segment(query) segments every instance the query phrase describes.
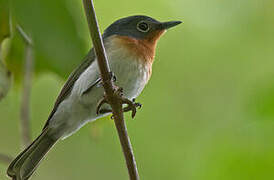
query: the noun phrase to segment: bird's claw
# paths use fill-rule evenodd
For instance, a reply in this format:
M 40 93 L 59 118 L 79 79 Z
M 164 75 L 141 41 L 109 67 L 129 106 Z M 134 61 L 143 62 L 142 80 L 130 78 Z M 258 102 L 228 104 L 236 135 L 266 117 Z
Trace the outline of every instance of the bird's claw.
M 124 109 L 123 107 L 123 112 L 127 112 L 132 111 L 132 115 L 131 113 L 132 118 L 134 118 L 136 114 L 137 110 L 135 109 L 138 108 L 140 109 L 142 106 L 142 104 L 138 103 L 135 102 L 135 100 L 134 98 L 131 102 L 129 99 L 123 98 L 122 102 L 124 103 L 122 104 L 127 104 L 127 105 Z
M 102 105 L 107 104 L 105 103 L 109 103 L 108 102 L 105 96 L 99 101 L 99 102 L 96 109 L 96 113 L 97 115 L 101 113 L 99 112 L 102 110 L 100 110 Z
M 101 111 L 101 107 L 105 104 L 109 104 L 107 99 L 105 95 L 98 103 L 96 110 L 96 114 L 99 115 L 97 114 L 102 114 L 112 112 L 112 110 L 106 109 L 102 109 Z M 123 89 L 119 87 L 115 87 L 115 91 L 114 94 L 118 97 L 122 97 L 123 95 Z M 116 77 L 115 76 L 111 71 L 110 74 L 111 78 L 114 82 L 116 81 Z
M 133 101 L 134 105 L 140 109 L 142 106 L 142 104 L 134 101 L 137 99 L 133 98 L 132 103 Z
M 132 101 L 124 97 L 123 96 L 123 88 L 119 87 L 117 87 L 115 91 L 115 93 L 118 97 L 119 98 L 120 98 L 122 105 L 126 104 L 127 106 L 123 108 L 123 112 L 127 112 L 131 111 L 132 113 L 131 115 L 133 119 L 135 117 L 136 113 L 137 112 L 136 107 L 141 108 L 142 105 L 139 103 L 135 103 L 135 97 Z
M 122 105 L 126 104 L 127 106 L 123 108 L 123 112 L 127 112 L 132 111 L 132 115 L 131 113 L 132 118 L 134 118 L 136 114 L 137 110 L 135 109 L 138 108 L 140 109 L 142 106 L 142 104 L 138 103 L 135 102 L 135 99 L 132 100 L 132 101 L 128 99 L 123 97 L 123 89 L 119 87 L 116 87 L 115 90 L 114 94 L 120 99 Z M 107 104 L 105 103 L 109 103 L 108 102 L 105 96 L 99 101 L 96 111 L 97 115 L 98 114 L 104 113 L 111 112 L 111 110 L 101 110 L 102 105 Z M 113 119 L 113 116 L 111 116 L 111 119 Z
M 127 107 L 123 108 L 123 112 L 127 112 L 129 111 L 133 112 L 131 113 L 131 117 L 134 118 L 136 114 L 137 110 L 136 109 L 135 103 L 134 102 L 129 100 L 130 99 L 124 98 L 122 100 L 122 104 L 127 104 Z

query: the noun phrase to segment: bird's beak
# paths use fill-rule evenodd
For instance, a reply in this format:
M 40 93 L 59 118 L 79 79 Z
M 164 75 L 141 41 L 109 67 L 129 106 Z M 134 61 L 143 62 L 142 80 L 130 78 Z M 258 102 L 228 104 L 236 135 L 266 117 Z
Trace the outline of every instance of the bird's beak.
M 160 23 L 160 27 L 159 28 L 163 30 L 165 30 L 180 24 L 183 22 L 181 21 L 170 21 L 166 22 Z

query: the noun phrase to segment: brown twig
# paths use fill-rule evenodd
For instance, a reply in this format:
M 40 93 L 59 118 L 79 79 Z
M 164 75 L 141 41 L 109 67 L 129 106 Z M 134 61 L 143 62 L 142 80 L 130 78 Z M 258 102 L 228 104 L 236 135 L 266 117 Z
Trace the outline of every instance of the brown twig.
M 23 89 L 22 93 L 21 110 L 20 116 L 21 122 L 21 129 L 22 147 L 25 148 L 30 144 L 31 140 L 30 118 L 30 105 L 31 87 L 33 68 L 33 58 L 32 45 L 32 41 L 31 39 L 19 25 L 17 25 L 17 29 L 25 43 L 25 59 L 24 72 Z
M 133 180 L 139 180 L 139 177 L 137 169 L 136 163 L 133 152 L 129 137 L 127 133 L 126 125 L 125 125 L 122 107 L 123 101 L 121 97 L 115 93 L 115 89 L 110 75 L 110 70 L 107 59 L 105 51 L 100 33 L 92 0 L 83 0 L 83 3 L 90 33 L 94 47 L 96 53 L 98 65 L 101 73 L 101 77 L 103 82 L 103 86 L 105 91 L 105 95 L 108 102 L 112 108 L 113 115 L 117 131 L 118 131 L 119 137 L 126 161 L 130 179 Z

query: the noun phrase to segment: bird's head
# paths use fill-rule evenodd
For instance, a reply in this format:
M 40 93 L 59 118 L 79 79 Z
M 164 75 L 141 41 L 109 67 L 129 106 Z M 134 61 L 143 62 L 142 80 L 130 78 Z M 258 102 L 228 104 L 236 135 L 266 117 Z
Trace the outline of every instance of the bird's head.
M 155 49 L 157 41 L 164 32 L 168 29 L 177 25 L 181 23 L 181 21 L 176 21 L 160 22 L 152 18 L 147 16 L 138 15 L 136 16 L 131 16 L 124 18 L 118 20 L 111 24 L 104 32 L 103 36 L 105 39 L 109 37 L 115 37 L 115 39 L 119 41 L 120 44 L 125 46 L 130 49 L 132 53 L 141 57 L 146 60 L 153 60 L 155 53 Z

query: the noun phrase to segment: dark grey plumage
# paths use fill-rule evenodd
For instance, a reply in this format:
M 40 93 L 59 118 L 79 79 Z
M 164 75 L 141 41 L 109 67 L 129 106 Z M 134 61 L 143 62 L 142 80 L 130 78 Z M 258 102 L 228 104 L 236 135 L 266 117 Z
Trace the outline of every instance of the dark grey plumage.
M 135 16 L 131 16 L 120 19 L 111 24 L 104 32 L 103 37 L 105 38 L 110 36 L 115 35 L 127 36 L 139 39 L 141 39 L 145 38 L 147 34 L 151 31 L 155 30 L 155 28 L 161 24 L 160 22 L 148 16 L 137 15 Z M 146 33 L 138 31 L 136 27 L 139 22 L 140 22 L 143 21 L 150 25 L 150 30 L 147 32 Z

